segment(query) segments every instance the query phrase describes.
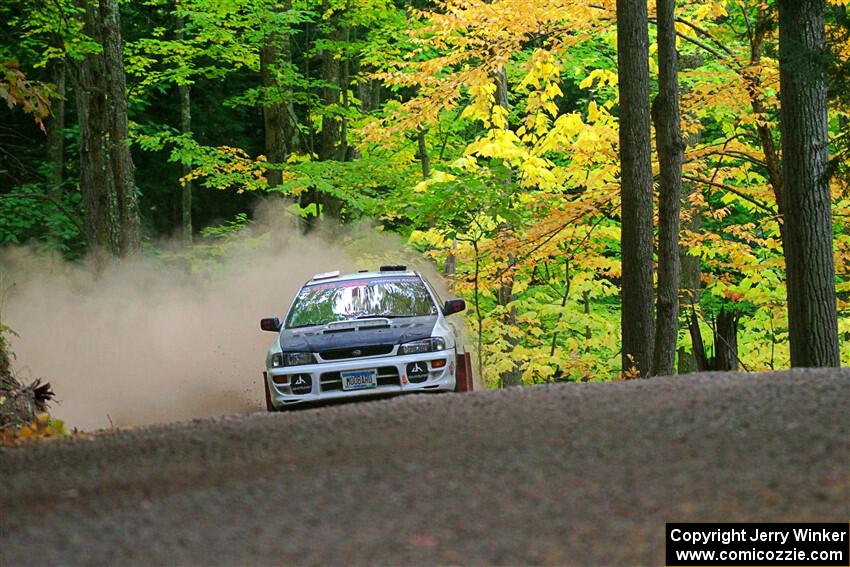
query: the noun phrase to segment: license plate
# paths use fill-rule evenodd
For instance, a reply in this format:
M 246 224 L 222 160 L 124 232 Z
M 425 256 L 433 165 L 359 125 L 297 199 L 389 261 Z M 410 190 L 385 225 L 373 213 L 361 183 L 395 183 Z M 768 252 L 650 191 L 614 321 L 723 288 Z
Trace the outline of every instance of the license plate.
M 372 370 L 352 371 L 341 373 L 342 386 L 343 390 L 353 390 L 375 388 L 377 387 L 377 370 L 373 369 Z

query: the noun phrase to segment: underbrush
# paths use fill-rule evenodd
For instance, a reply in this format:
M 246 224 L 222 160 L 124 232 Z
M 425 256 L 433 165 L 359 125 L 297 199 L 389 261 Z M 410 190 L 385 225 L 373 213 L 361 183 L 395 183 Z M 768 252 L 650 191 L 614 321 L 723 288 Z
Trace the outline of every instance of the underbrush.
M 48 404 L 54 396 L 49 383 L 43 383 L 38 378 L 28 385 L 22 384 L 13 374 L 11 364 L 14 357 L 9 345 L 8 337 L 14 335 L 14 331 L 3 324 L 0 317 L 0 444 L 18 444 L 25 441 L 67 435 L 63 421 L 49 417 Z

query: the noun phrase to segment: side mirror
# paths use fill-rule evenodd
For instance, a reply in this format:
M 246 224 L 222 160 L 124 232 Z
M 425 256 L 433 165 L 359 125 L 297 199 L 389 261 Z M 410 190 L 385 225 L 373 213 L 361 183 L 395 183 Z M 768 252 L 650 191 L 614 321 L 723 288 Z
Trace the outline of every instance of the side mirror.
M 446 301 L 443 308 L 443 314 L 447 316 L 465 310 L 466 306 L 465 300 L 461 299 L 455 299 Z
M 281 324 L 280 320 L 276 317 L 270 317 L 261 319 L 260 324 L 260 328 L 264 331 L 279 332 L 281 328 Z

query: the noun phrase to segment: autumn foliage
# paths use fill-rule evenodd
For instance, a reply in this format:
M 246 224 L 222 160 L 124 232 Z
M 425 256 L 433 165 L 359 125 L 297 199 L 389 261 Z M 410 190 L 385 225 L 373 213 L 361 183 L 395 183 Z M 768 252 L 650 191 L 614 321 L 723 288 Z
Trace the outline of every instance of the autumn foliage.
M 267 0 L 155 0 L 144 7 L 124 6 L 123 18 L 138 24 L 125 45 L 133 145 L 142 170 L 148 155 L 157 174 L 166 161 L 174 166 L 163 193 L 176 195 L 190 183 L 213 190 L 199 199 L 226 199 L 225 193 L 272 194 L 289 197 L 289 212 L 309 223 L 322 216 L 332 223 L 366 219 L 403 235 L 411 247 L 433 259 L 449 278 L 453 291 L 469 301 L 470 340 L 478 351 L 477 365 L 489 385 L 630 378 L 620 365 L 621 260 L 618 72 L 615 0 L 444 0 L 401 5 L 385 0 L 271 2 Z M 682 272 L 678 370 L 695 370 L 694 334 L 704 337 L 709 358 L 730 330 L 721 328 L 730 312 L 736 344 L 732 364 L 739 369 L 762 370 L 789 366 L 783 235 L 777 10 L 773 0 L 681 0 L 676 6 L 683 159 L 680 244 Z M 841 362 L 850 365 L 850 188 L 847 161 L 850 101 L 835 87 L 829 108 L 830 148 L 835 159 L 831 183 Z M 181 86 L 199 93 L 192 110 L 239 135 L 219 135 L 197 120 L 196 132 L 184 132 L 152 110 Z M 845 0 L 830 2 L 827 29 L 831 76 L 840 86 L 850 49 Z M 0 95 L 43 119 L 48 96 L 37 94 L 15 66 L 5 66 Z M 285 160 L 271 161 L 256 116 L 274 111 L 290 120 Z M 652 97 L 657 93 L 654 3 L 649 3 Z M 47 7 L 40 28 L 31 21 L 27 41 L 57 32 Z M 166 201 L 150 197 L 148 215 L 160 225 Z M 64 55 L 73 57 L 87 45 L 67 36 Z M 141 195 L 161 180 L 136 175 Z M 253 129 L 232 126 L 254 115 Z M 39 66 L 64 54 L 48 50 Z M 276 53 L 274 64 L 263 63 L 263 53 Z M 337 152 L 321 155 L 328 139 Z

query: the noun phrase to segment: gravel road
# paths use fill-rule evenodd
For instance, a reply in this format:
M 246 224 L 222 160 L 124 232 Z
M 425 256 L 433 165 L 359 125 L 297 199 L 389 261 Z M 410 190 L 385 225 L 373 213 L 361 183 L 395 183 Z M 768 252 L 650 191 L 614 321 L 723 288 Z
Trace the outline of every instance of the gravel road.
M 285 413 L 226 417 L 136 429 L 0 451 L 0 565 L 34 564 L 190 565 L 299 564 L 498 564 L 663 565 L 665 521 L 847 521 L 850 517 L 850 369 L 762 374 L 708 374 L 612 383 L 558 385 L 458 395 L 413 396 Z

